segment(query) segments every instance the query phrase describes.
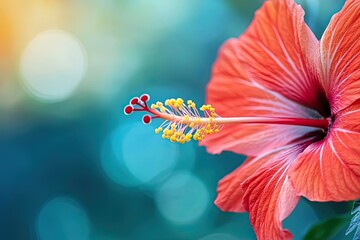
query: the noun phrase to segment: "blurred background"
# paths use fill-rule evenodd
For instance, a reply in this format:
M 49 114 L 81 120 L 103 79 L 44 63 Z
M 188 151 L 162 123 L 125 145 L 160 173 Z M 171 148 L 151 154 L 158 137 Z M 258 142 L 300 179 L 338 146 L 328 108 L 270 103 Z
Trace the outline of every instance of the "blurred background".
M 0 0 L 0 239 L 7 240 L 68 240 L 141 240 L 145 239 L 174 240 L 181 239 L 222 240 L 255 239 L 247 214 L 223 213 L 213 205 L 218 180 L 242 163 L 244 156 L 227 153 L 212 156 L 194 142 L 185 145 L 173 144 L 154 134 L 154 130 L 161 122 L 154 121 L 149 127 L 141 124 L 141 115 L 124 116 L 123 108 L 133 96 L 149 93 L 153 101 L 174 97 L 194 100 L 200 105 L 204 103 L 205 90 L 218 49 L 226 39 L 240 35 L 251 21 L 255 10 L 261 6 L 262 0 L 13 0 Z M 303 199 L 284 224 L 295 235 L 295 239 L 301 239 L 313 224 L 336 215 L 349 212 L 350 203 L 312 203 Z M 319 39 L 333 14 L 341 8 L 345 0 L 298 0 L 306 11 L 306 20 Z

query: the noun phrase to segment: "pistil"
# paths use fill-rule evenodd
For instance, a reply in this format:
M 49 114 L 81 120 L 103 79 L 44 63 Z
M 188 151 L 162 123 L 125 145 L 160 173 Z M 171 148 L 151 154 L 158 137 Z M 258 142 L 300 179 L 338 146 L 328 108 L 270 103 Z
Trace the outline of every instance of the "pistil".
M 130 105 L 126 106 L 124 110 L 125 114 L 130 114 L 135 111 L 145 112 L 150 113 L 143 116 L 143 123 L 148 124 L 154 119 L 158 118 L 165 120 L 159 127 L 155 129 L 155 133 L 158 134 L 162 131 L 162 137 L 173 142 L 185 143 L 193 139 L 199 141 L 206 137 L 206 135 L 217 133 L 227 124 L 266 124 L 289 125 L 310 127 L 322 129 L 326 133 L 332 120 L 328 119 L 286 118 L 287 117 L 221 117 L 216 113 L 214 108 L 210 105 L 204 105 L 198 110 L 195 103 L 189 99 L 186 104 L 182 98 L 174 99 L 169 99 L 165 101 L 165 105 L 160 102 L 153 104 L 149 107 L 147 103 L 150 99 L 149 95 L 145 94 L 138 98 L 134 98 L 130 101 Z M 202 111 L 203 116 L 199 115 Z
M 192 124 L 190 123 L 199 124 L 206 124 L 215 123 L 220 125 L 229 124 L 272 124 L 304 126 L 308 127 L 321 128 L 327 130 L 330 124 L 330 119 L 317 119 L 295 118 L 271 117 L 227 117 L 207 118 L 203 117 L 197 118 L 189 117 L 191 118 L 185 118 L 182 116 L 177 116 L 168 114 L 156 113 L 157 117 L 166 120 L 186 124 Z

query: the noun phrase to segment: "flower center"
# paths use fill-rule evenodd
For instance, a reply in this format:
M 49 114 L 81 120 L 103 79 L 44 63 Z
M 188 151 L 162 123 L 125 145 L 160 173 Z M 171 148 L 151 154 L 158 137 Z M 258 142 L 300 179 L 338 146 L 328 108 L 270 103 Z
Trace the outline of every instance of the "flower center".
M 192 100 L 187 100 L 186 105 L 183 99 L 179 98 L 166 100 L 164 105 L 161 101 L 148 107 L 148 102 L 150 98 L 148 94 L 143 94 L 142 96 L 133 98 L 130 102 L 131 103 L 124 108 L 124 113 L 128 115 L 135 111 L 150 113 L 143 116 L 143 124 L 149 124 L 153 118 L 154 119 L 159 118 L 165 120 L 159 127 L 154 130 L 156 134 L 162 133 L 163 138 L 175 142 L 183 143 L 188 142 L 192 139 L 200 141 L 206 137 L 206 135 L 217 133 L 227 124 L 272 124 L 291 125 L 311 127 L 322 129 L 323 134 L 327 132 L 331 122 L 330 118 L 317 119 L 295 118 L 271 117 L 221 117 L 216 113 L 214 108 L 210 105 L 204 105 L 197 110 L 196 105 Z

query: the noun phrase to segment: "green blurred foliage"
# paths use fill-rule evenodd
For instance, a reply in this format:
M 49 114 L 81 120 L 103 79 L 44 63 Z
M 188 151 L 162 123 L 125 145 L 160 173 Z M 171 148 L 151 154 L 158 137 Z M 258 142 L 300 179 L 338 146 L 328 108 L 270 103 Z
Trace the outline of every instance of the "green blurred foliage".
M 304 240 L 327 240 L 331 239 L 343 228 L 347 225 L 350 219 L 349 216 L 338 216 L 340 217 L 336 217 L 328 219 L 311 227 L 309 231 L 305 234 Z

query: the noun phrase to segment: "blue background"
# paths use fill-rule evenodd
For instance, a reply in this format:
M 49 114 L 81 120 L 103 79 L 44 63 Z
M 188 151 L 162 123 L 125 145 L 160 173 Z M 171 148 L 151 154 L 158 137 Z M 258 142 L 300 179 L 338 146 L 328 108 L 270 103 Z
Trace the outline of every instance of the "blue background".
M 123 108 L 133 96 L 149 93 L 153 101 L 174 97 L 194 100 L 199 105 L 204 104 L 205 90 L 218 49 L 226 39 L 240 35 L 251 21 L 254 13 L 261 5 L 263 1 L 217 0 L 77 0 L 71 1 L 18 0 L 0 3 L 0 14 L 3 20 L 0 24 L 0 239 L 83 240 L 132 240 L 153 239 L 166 240 L 187 239 L 218 240 L 255 239 L 247 214 L 222 213 L 214 204 L 217 183 L 221 178 L 241 164 L 245 157 L 227 152 L 212 156 L 194 142 L 184 145 L 169 143 L 153 133 L 161 121 L 155 121 L 149 126 L 141 125 L 141 115 L 124 116 Z M 349 213 L 350 203 L 312 203 L 303 198 L 283 226 L 290 229 L 296 239 L 300 239 L 313 224 L 337 214 Z M 340 9 L 344 1 L 326 0 L 299 0 L 306 12 L 306 20 L 319 39 L 332 15 Z M 40 33 L 50 34 L 54 38 L 59 37 L 58 50 L 68 39 L 81 54 L 69 50 L 66 56 L 80 57 L 81 61 L 60 62 L 69 72 L 61 72 L 59 68 L 49 69 L 46 62 L 38 61 L 38 54 L 50 55 L 49 64 L 55 64 L 48 46 L 33 42 Z M 76 86 L 68 87 L 67 82 L 57 77 L 58 85 L 48 85 L 50 73 L 61 77 L 67 74 L 78 82 Z M 30 71 L 37 71 L 35 81 Z M 344 236 L 344 230 L 338 236 Z

